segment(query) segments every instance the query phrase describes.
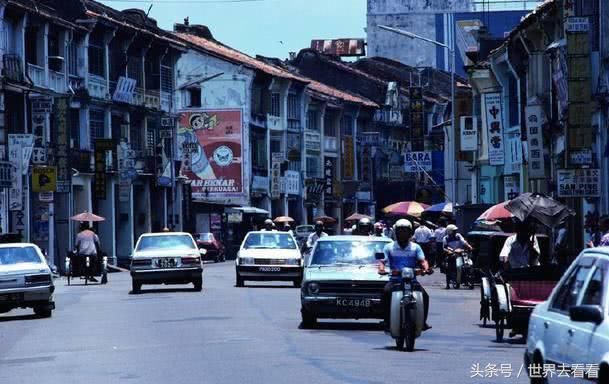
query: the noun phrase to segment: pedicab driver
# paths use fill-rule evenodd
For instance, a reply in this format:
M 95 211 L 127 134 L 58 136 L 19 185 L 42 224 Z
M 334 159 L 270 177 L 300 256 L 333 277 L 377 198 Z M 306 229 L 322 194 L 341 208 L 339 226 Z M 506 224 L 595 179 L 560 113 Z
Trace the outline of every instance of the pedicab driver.
M 499 256 L 500 260 L 504 265 L 505 269 L 514 269 L 540 265 L 539 258 L 541 253 L 534 227 L 527 221 L 524 222 L 517 220 L 515 224 L 517 233 L 507 238 L 501 251 Z
M 379 273 L 384 274 L 388 273 L 385 269 L 388 263 L 390 270 L 400 272 L 404 268 L 409 267 L 414 269 L 418 266 L 422 267 L 423 273 L 432 273 L 426 260 L 422 248 L 417 244 L 410 240 L 413 233 L 412 224 L 409 220 L 401 219 L 395 223 L 394 227 L 395 241 L 386 245 L 384 249 L 385 259 L 379 263 Z M 389 324 L 391 303 L 392 289 L 393 285 L 401 280 L 401 272 L 397 276 L 391 275 L 390 282 L 385 286 L 382 299 L 382 303 L 384 314 L 385 328 L 389 330 Z M 429 307 L 429 297 L 426 291 L 416 280 L 416 275 L 413 284 L 413 289 L 422 292 L 424 301 L 424 314 L 425 322 L 423 330 L 427 330 L 431 328 L 427 322 Z

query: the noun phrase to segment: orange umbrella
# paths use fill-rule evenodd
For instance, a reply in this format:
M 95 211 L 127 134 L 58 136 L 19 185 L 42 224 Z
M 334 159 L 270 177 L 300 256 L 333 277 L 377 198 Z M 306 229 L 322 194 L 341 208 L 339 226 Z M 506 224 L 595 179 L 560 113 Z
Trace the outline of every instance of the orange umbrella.
M 371 217 L 367 215 L 358 213 L 355 213 L 345 219 L 345 221 L 358 221 L 364 218 L 371 219 Z
M 328 216 L 322 215 L 323 216 L 318 216 L 314 218 L 314 221 L 321 221 L 325 224 L 332 224 L 336 223 L 336 219 L 333 218 Z
M 85 222 L 100 222 L 105 220 L 105 218 L 86 211 L 71 217 L 72 221 Z
M 275 218 L 273 221 L 276 223 L 290 223 L 295 221 L 294 219 L 288 216 L 282 216 Z
M 416 202 L 417 201 L 404 201 L 402 202 L 394 203 L 384 208 L 383 212 L 390 215 L 399 216 L 406 216 L 419 217 L 424 210 L 429 207 L 428 205 Z

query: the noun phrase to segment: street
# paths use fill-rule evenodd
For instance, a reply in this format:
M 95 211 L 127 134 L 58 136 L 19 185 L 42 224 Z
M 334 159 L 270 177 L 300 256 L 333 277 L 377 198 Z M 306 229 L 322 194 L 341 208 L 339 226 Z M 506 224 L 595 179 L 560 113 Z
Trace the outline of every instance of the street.
M 431 297 L 430 323 L 434 327 L 417 340 L 416 351 L 412 353 L 397 351 L 391 338 L 381 332 L 377 321 L 363 322 L 322 321 L 315 330 L 300 330 L 299 291 L 287 284 L 252 283 L 243 288 L 234 288 L 234 263 L 229 261 L 221 264 L 206 264 L 203 292 L 193 292 L 190 286 L 144 286 L 142 295 L 130 295 L 131 280 L 128 273 L 111 273 L 108 285 L 66 286 L 64 278 L 56 280 L 56 310 L 51 319 L 36 319 L 29 310 L 13 311 L 0 316 L 0 383 L 173 383 L 177 384 L 198 383 L 401 383 L 527 383 L 525 370 L 516 378 L 522 364 L 523 343 L 494 343 L 494 329 L 478 327 L 479 290 L 443 290 L 443 275 L 438 273 L 422 280 Z M 511 378 L 506 371 L 493 378 L 472 378 L 472 365 L 479 364 L 482 370 L 488 364 L 511 364 Z

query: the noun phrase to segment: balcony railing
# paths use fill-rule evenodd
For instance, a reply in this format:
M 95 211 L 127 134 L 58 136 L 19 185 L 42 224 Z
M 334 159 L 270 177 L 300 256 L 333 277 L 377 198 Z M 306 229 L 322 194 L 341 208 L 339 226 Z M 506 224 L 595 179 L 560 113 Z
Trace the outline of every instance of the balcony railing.
M 27 66 L 28 70 L 28 74 L 33 83 L 34 86 L 47 88 L 47 84 L 45 76 L 45 72 L 44 68 L 34 64 L 28 63 Z
M 335 137 L 324 137 L 324 151 L 335 152 L 337 152 L 338 148 L 338 139 Z
M 143 88 L 137 87 L 136 87 L 134 92 L 133 95 L 133 103 L 134 105 L 143 106 L 145 102 L 145 93 Z
M 62 73 L 50 70 L 49 73 L 49 88 L 56 92 L 61 93 L 67 93 L 67 87 L 65 75 L 66 74 Z
M 88 86 L 87 85 L 90 96 L 95 98 L 102 99 L 109 99 L 109 92 L 107 83 L 105 78 L 97 75 L 89 74 Z
M 146 108 L 155 109 L 159 110 L 161 105 L 160 95 L 160 91 L 158 90 L 146 90 L 145 92 L 144 101 L 144 105 Z
M 84 79 L 75 75 L 69 75 L 68 82 L 69 87 L 72 91 L 76 92 L 81 89 L 83 89 L 85 85 L 84 83 Z
M 10 80 L 17 82 L 24 82 L 22 63 L 21 57 L 19 55 L 11 54 L 4 54 L 3 57 L 3 76 Z

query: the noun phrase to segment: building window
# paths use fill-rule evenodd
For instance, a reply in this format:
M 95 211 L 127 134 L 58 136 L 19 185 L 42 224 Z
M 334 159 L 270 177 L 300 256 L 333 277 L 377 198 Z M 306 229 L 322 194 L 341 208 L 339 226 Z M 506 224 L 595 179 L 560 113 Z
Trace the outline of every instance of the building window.
M 146 131 L 146 143 L 145 152 L 146 156 L 154 156 L 155 150 L 155 133 L 157 130 L 158 123 L 158 119 L 154 118 L 147 118 Z
M 93 74 L 98 76 L 105 77 L 105 49 L 104 44 L 102 39 L 98 37 L 91 36 L 89 43 L 88 51 L 89 63 L 89 73 Z
M 348 136 L 352 136 L 353 134 L 353 120 L 352 116 L 348 115 L 343 115 L 341 119 L 341 130 L 342 134 Z
M 288 129 L 300 130 L 300 105 L 298 95 L 294 94 L 288 94 Z
M 141 126 L 141 122 L 137 121 L 135 122 L 131 122 L 129 129 L 130 130 L 129 135 L 129 139 L 132 150 L 143 151 L 143 131 Z
M 337 130 L 335 125 L 334 122 L 333 116 L 330 114 L 326 114 L 325 118 L 324 119 L 324 135 L 327 136 L 333 137 L 337 137 Z
M 263 91 L 261 87 L 259 86 L 254 86 L 252 90 L 252 114 L 264 114 L 263 101 Z
M 80 109 L 69 109 L 70 128 L 70 132 L 71 148 L 78 150 L 80 149 Z
M 191 107 L 201 107 L 201 88 L 190 88 L 186 91 L 188 92 L 189 101 L 188 106 Z
M 272 139 L 270 143 L 270 146 L 271 154 L 273 153 L 277 153 L 282 152 L 281 144 L 281 140 Z
M 39 62 L 38 47 L 38 28 L 34 27 L 27 27 L 25 33 L 25 58 L 27 63 L 41 66 L 41 63 Z
M 68 53 L 67 57 L 68 65 L 68 72 L 70 75 L 77 76 L 78 74 L 78 50 L 77 46 L 73 40 L 68 46 Z
M 142 88 L 144 84 L 143 79 L 143 61 L 142 57 L 130 56 L 129 55 L 127 65 L 127 74 L 129 78 L 136 80 L 136 87 Z
M 288 169 L 289 171 L 293 171 L 300 172 L 301 170 L 301 161 L 297 160 L 290 160 L 288 164 Z
M 306 120 L 306 126 L 308 130 L 317 131 L 319 131 L 319 118 L 318 111 L 316 110 L 308 110 Z
M 307 177 L 310 178 L 320 178 L 321 176 L 321 166 L 320 161 L 321 161 L 319 156 L 311 156 L 307 155 L 306 158 L 306 169 Z
M 48 38 L 48 43 L 49 69 L 58 72 L 63 72 L 63 60 L 58 58 L 61 57 L 60 48 L 60 41 L 58 35 L 55 33 L 49 33 Z
M 103 138 L 105 131 L 105 116 L 106 114 L 104 110 L 98 109 L 90 109 L 89 113 L 89 117 L 90 137 L 91 147 L 93 147 L 96 138 Z
M 271 110 L 270 115 L 278 117 L 282 116 L 281 115 L 281 111 L 280 94 L 278 93 L 272 93 L 271 96 Z
M 161 91 L 164 92 L 169 93 L 173 92 L 174 87 L 173 82 L 173 68 L 171 64 L 171 59 L 165 58 L 161 64 Z

